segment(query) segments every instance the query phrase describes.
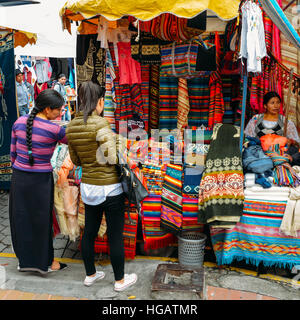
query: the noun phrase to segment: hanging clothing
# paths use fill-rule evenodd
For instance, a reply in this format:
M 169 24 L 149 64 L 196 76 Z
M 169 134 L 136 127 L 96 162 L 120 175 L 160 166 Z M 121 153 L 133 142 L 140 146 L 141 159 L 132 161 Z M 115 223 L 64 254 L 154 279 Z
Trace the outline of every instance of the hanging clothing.
M 242 29 L 241 34 L 240 53 L 240 57 L 247 58 L 247 71 L 256 73 L 257 72 L 262 72 L 261 59 L 267 56 L 265 37 L 264 27 L 262 15 L 262 11 L 258 5 L 250 1 L 246 1 L 246 3 L 241 7 L 242 15 Z
M 78 86 L 83 82 L 91 80 L 95 83 L 99 84 L 100 86 L 105 87 L 105 82 L 106 78 L 105 71 L 105 60 L 106 56 L 105 49 L 101 48 L 100 43 L 96 40 L 98 36 L 93 34 L 91 35 L 77 35 L 76 52 L 77 53 L 76 60 L 76 70 L 77 82 Z
M 243 211 L 244 189 L 244 178 L 241 153 L 239 148 L 240 128 L 236 126 L 228 124 L 217 124 L 214 126 L 212 138 L 207 156 L 204 170 L 200 185 L 199 196 L 199 222 L 206 223 L 214 227 L 231 228 L 239 221 Z
M 36 60 L 35 69 L 37 77 L 37 81 L 39 84 L 47 82 L 50 80 L 52 72 L 52 69 L 49 60 L 45 59 L 43 60 Z
M 119 81 L 120 85 L 127 84 L 131 85 L 132 84 L 141 84 L 142 80 L 141 77 L 141 67 L 140 63 L 133 59 L 132 60 L 131 53 L 131 47 L 130 43 L 126 42 L 118 42 L 117 44 L 118 48 L 119 62 Z

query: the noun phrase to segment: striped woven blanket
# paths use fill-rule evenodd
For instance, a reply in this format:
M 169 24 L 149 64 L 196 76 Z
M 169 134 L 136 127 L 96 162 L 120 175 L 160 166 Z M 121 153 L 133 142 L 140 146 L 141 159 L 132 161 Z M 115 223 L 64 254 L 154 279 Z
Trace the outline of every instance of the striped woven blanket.
M 167 232 L 161 228 L 160 224 L 161 220 L 160 218 L 161 214 L 161 195 L 149 194 L 149 196 L 144 199 L 142 206 L 142 223 L 144 246 L 144 250 L 153 249 L 157 249 L 165 247 L 177 241 L 177 239 L 172 234 Z
M 168 164 L 165 176 L 162 190 L 161 201 L 161 227 L 175 234 L 180 233 L 182 226 L 182 180 L 183 170 L 181 165 Z
M 261 262 L 266 266 L 272 266 L 287 267 L 291 268 L 295 265 L 300 264 L 300 232 L 297 238 L 290 237 L 283 234 L 279 230 L 284 213 L 288 197 L 288 188 L 284 188 L 274 187 L 282 190 L 280 191 L 275 190 L 272 195 L 273 186 L 266 192 L 262 191 L 250 192 L 246 188 L 243 214 L 240 220 L 234 228 L 228 230 L 222 229 L 211 228 L 211 238 L 218 265 L 230 264 L 234 260 L 244 260 L 257 266 Z

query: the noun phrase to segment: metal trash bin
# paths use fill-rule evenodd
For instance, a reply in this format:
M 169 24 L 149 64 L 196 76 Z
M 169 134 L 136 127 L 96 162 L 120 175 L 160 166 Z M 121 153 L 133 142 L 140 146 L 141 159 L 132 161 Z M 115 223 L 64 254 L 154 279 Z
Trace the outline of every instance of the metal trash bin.
M 188 231 L 182 233 L 178 238 L 178 256 L 179 264 L 185 266 L 193 266 L 202 267 L 204 259 L 204 254 L 205 244 L 207 237 L 204 233 Z

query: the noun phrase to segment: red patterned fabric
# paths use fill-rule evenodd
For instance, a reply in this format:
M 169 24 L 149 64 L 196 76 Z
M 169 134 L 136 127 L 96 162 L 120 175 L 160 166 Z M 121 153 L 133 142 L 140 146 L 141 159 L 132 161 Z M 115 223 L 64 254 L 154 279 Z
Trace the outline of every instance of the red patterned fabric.
M 209 85 L 210 91 L 209 112 L 208 125 L 211 129 L 216 123 L 222 123 L 224 112 L 224 102 L 222 88 L 222 79 L 220 73 L 220 56 L 221 52 L 220 47 L 220 41 L 219 36 L 217 31 L 215 34 L 215 39 L 217 66 L 217 70 L 211 73 L 210 78 Z

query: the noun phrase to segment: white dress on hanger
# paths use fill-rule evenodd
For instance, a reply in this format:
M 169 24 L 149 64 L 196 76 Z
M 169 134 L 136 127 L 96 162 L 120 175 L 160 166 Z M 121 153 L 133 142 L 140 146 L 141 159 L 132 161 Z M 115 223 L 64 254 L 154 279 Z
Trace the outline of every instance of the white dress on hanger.
M 262 72 L 262 68 L 261 61 L 267 54 L 265 39 L 265 35 L 262 11 L 257 3 L 252 3 L 251 1 L 247 1 L 241 9 L 242 13 L 242 28 L 241 35 L 240 54 L 240 58 L 247 58 L 247 71 L 249 72 L 258 73 Z

